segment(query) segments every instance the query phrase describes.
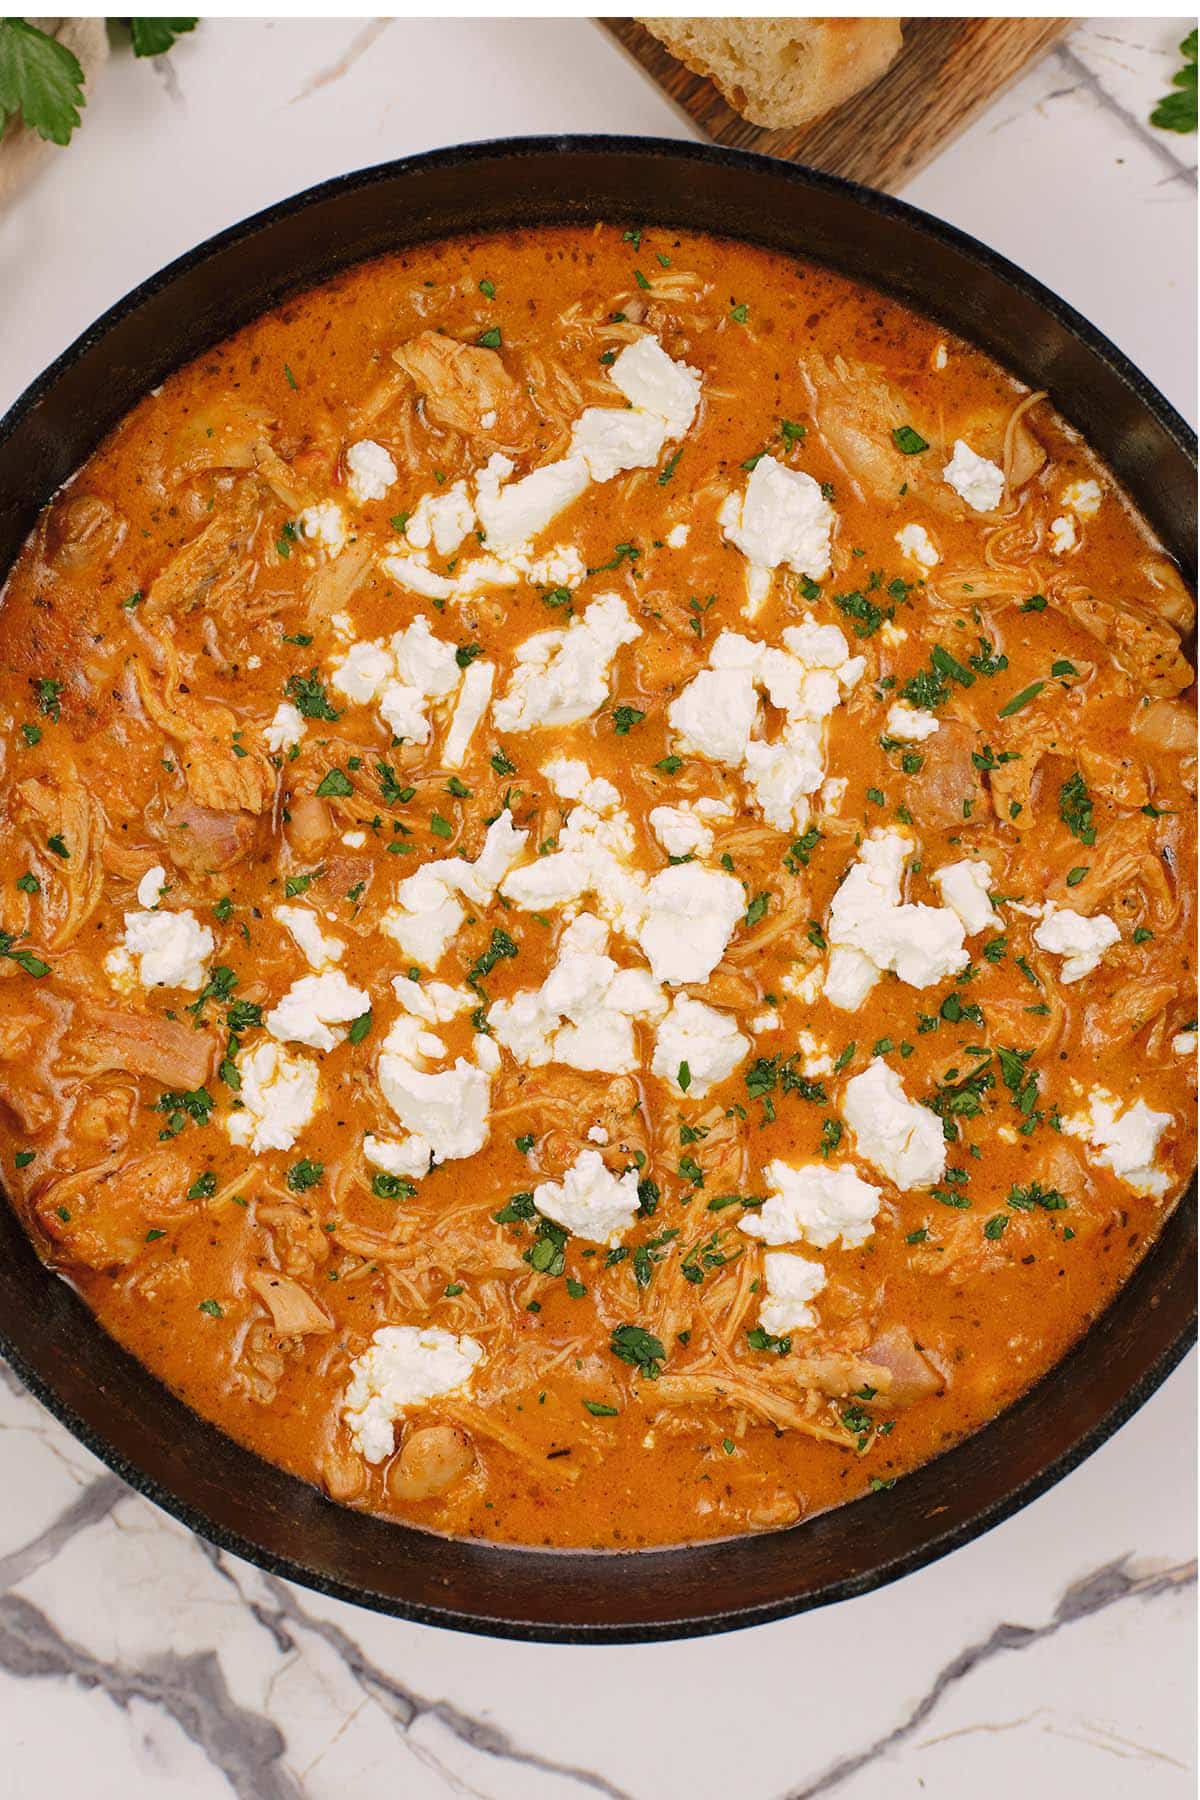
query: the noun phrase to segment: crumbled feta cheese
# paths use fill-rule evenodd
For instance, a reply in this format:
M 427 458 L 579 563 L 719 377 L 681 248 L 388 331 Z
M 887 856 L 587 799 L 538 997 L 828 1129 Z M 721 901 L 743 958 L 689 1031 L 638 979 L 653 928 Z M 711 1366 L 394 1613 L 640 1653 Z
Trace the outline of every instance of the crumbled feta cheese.
M 800 1061 L 801 1073 L 810 1080 L 834 1073 L 835 1059 L 827 1047 L 806 1030 L 800 1028 L 795 1037 L 795 1049 Z
M 380 929 L 395 940 L 412 960 L 430 969 L 436 966 L 467 915 L 458 894 L 477 906 L 488 904 L 507 871 L 512 868 L 527 843 L 528 831 L 514 829 L 510 812 L 506 809 L 489 827 L 481 853 L 474 863 L 455 857 L 430 862 L 399 884 L 395 904 L 380 917 Z
M 935 371 L 939 372 L 945 369 L 949 359 L 947 347 L 944 342 L 938 342 L 931 356 L 931 365 Z
M 606 1128 L 597 1124 L 589 1127 L 587 1134 L 589 1142 L 604 1146 L 610 1142 L 610 1135 Z
M 407 975 L 393 977 L 392 983 L 393 991 L 402 1008 L 416 1018 L 431 1024 L 445 1023 L 478 1005 L 480 996 L 466 988 L 456 988 L 446 983 L 434 980 L 423 982 L 415 981 Z
M 195 991 L 203 987 L 206 977 L 206 960 L 213 952 L 215 940 L 210 929 L 200 924 L 190 908 L 176 912 L 150 911 L 124 913 L 124 942 L 105 959 L 109 974 L 127 976 L 136 962 L 137 979 L 143 987 L 169 987 Z
M 461 767 L 466 757 L 472 739 L 489 706 L 495 678 L 495 667 L 490 663 L 477 661 L 470 664 L 465 672 L 444 746 L 443 764 L 452 770 Z
M 384 573 L 400 586 L 432 600 L 447 600 L 456 595 L 458 585 L 456 580 L 432 570 L 423 555 L 405 555 L 393 549 L 381 559 L 380 566 Z
M 345 518 L 341 508 L 336 502 L 326 501 L 306 507 L 298 514 L 297 525 L 303 541 L 321 546 L 332 556 L 338 554 L 344 546 L 346 535 Z
M 655 875 L 646 887 L 646 917 L 636 937 L 651 966 L 655 980 L 673 985 L 706 981 L 722 957 L 735 925 L 745 910 L 745 896 L 741 883 L 732 876 L 691 863 L 671 866 Z
M 346 485 L 351 498 L 360 504 L 383 498 L 397 479 L 398 472 L 394 460 L 385 448 L 373 440 L 365 439 L 351 445 L 345 453 Z
M 998 507 L 1003 497 L 1005 484 L 1003 471 L 994 463 L 980 456 L 962 439 L 956 439 L 952 457 L 943 470 L 944 479 L 973 510 L 981 512 L 993 511 Z
M 341 835 L 341 841 L 346 848 L 361 849 L 367 842 L 367 835 L 365 831 L 357 829 L 344 831 Z
M 893 971 L 908 985 L 919 989 L 959 972 L 969 960 L 960 919 L 948 909 L 899 902 L 904 863 L 913 845 L 908 837 L 892 830 L 873 833 L 861 846 L 859 861 L 851 868 L 832 899 L 826 933 L 831 949 L 823 990 L 831 1003 L 845 1010 L 857 1010 L 882 972 Z
M 1078 541 L 1078 533 L 1074 518 L 1065 514 L 1054 518 L 1050 525 L 1050 549 L 1052 554 L 1062 555 L 1074 548 Z
M 313 971 L 320 972 L 339 962 L 345 950 L 345 942 L 322 932 L 315 913 L 308 907 L 281 904 L 274 907 L 273 916 L 289 933 L 304 955 Z
M 608 369 L 609 378 L 634 408 L 662 419 L 670 438 L 680 438 L 691 428 L 701 396 L 700 372 L 669 357 L 656 338 L 647 335 L 626 346 Z
M 410 1179 L 418 1179 L 428 1173 L 430 1165 L 429 1146 L 422 1140 L 411 1137 L 401 1142 L 368 1134 L 364 1139 L 363 1148 L 365 1159 L 373 1166 L 389 1174 Z
M 291 702 L 284 701 L 279 704 L 272 719 L 264 731 L 264 738 L 269 750 L 277 754 L 289 750 L 300 743 L 306 731 L 305 719 Z
M 833 816 L 837 816 L 848 788 L 848 779 L 843 777 L 829 777 L 823 782 L 818 795 L 819 808 L 823 813 Z
M 290 1150 L 315 1113 L 319 1088 L 319 1067 L 308 1058 L 290 1054 L 273 1041 L 266 1039 L 237 1055 L 241 1107 L 224 1115 L 229 1136 L 234 1145 L 248 1146 L 255 1154 L 270 1150 Z
M 419 614 L 409 625 L 394 634 L 387 644 L 374 640 L 354 643 L 331 667 L 330 685 L 347 699 L 362 705 L 376 700 L 381 716 L 394 736 L 419 744 L 428 743 L 433 733 L 428 714 L 430 702 L 445 700 L 458 688 L 464 676 L 456 660 L 455 645 L 434 637 L 428 618 Z
M 845 1248 L 857 1248 L 869 1239 L 881 1200 L 881 1191 L 865 1181 L 849 1165 L 833 1166 L 823 1162 L 793 1166 L 775 1159 L 764 1170 L 767 1193 L 766 1204 L 756 1213 L 748 1213 L 740 1220 L 740 1230 L 773 1246 L 804 1241 L 817 1248 L 826 1248 L 840 1240 Z
M 854 1134 L 857 1153 L 900 1189 L 931 1185 L 943 1176 L 946 1160 L 945 1137 L 940 1119 L 930 1109 L 909 1100 L 897 1074 L 880 1058 L 846 1083 L 842 1104 L 843 1116 Z
M 933 879 L 945 904 L 957 914 L 968 937 L 989 928 L 1003 930 L 1002 922 L 998 919 L 990 898 L 992 879 L 991 869 L 985 861 L 965 859 L 934 872 Z
M 1082 479 L 1070 482 L 1064 487 L 1060 496 L 1060 503 L 1071 510 L 1078 518 L 1086 520 L 1093 518 L 1098 514 L 1102 501 L 1102 491 L 1099 483 L 1092 479 Z
M 769 572 L 784 564 L 814 581 L 823 579 L 830 570 L 831 538 L 836 515 L 814 478 L 802 471 L 789 469 L 772 456 L 760 456 L 741 495 L 729 493 L 719 508 L 718 521 L 726 538 L 745 554 L 748 562 L 748 612 L 752 617 L 769 590 Z
M 813 721 L 798 719 L 788 721 L 778 739 L 768 744 L 754 738 L 747 744 L 743 769 L 747 788 L 764 819 L 777 830 L 801 833 L 807 828 L 809 815 L 808 796 L 819 789 L 825 776 L 822 727 Z
M 407 1410 L 466 1386 L 484 1354 L 483 1347 L 469 1335 L 458 1336 L 438 1326 L 390 1326 L 377 1329 L 370 1345 L 350 1364 L 351 1376 L 343 1398 L 343 1414 L 355 1448 L 369 1464 L 378 1464 L 391 1456 L 395 1448 L 395 1423 Z
M 617 805 L 620 798 L 619 791 L 613 784 L 602 778 L 593 777 L 586 764 L 579 759 L 555 758 L 543 765 L 541 771 L 560 798 L 583 803 L 594 811 L 602 813 Z
M 655 466 L 669 436 L 663 419 L 636 409 L 593 407 L 585 410 L 574 423 L 570 444 L 571 456 L 583 458 L 592 482 L 603 483 L 628 470 Z
M 405 521 L 403 535 L 412 549 L 426 551 L 431 547 L 442 557 L 451 556 L 475 525 L 475 512 L 464 481 L 460 480 L 441 491 L 423 496 Z
M 1140 1099 L 1125 1108 L 1119 1098 L 1100 1088 L 1090 1091 L 1087 1113 L 1063 1120 L 1063 1131 L 1086 1141 L 1091 1162 L 1109 1169 L 1136 1193 L 1160 1198 L 1170 1186 L 1168 1173 L 1153 1166 L 1159 1139 L 1173 1122 L 1170 1114 L 1153 1111 Z
M 683 995 L 676 995 L 658 1030 L 651 1071 L 669 1081 L 677 1092 L 685 1092 L 693 1099 L 703 1098 L 710 1088 L 728 1077 L 751 1049 L 751 1041 L 738 1031 L 734 1017 Z
M 752 667 L 721 666 L 700 670 L 668 707 L 668 718 L 679 749 L 734 768 L 742 763 L 759 708 Z
M 935 715 L 927 710 L 915 708 L 905 701 L 900 700 L 893 703 L 887 715 L 885 729 L 888 736 L 906 742 L 920 742 L 939 731 L 939 722 Z
M 378 1083 L 389 1106 L 414 1141 L 413 1155 L 426 1148 L 434 1164 L 474 1156 L 487 1141 L 491 1072 L 459 1056 L 451 1068 L 429 1073 L 420 1065 L 445 1053 L 437 1036 L 420 1030 L 418 1020 L 403 1016 L 394 1021 L 381 1046 L 378 1062 Z
M 147 910 L 157 907 L 164 891 L 167 880 L 166 871 L 162 865 L 154 865 L 142 876 L 137 888 L 138 905 Z
M 591 913 L 583 913 L 566 927 L 559 942 L 557 959 L 542 987 L 492 1002 L 488 1019 L 496 1040 L 520 1063 L 535 1067 L 554 1061 L 576 1068 L 623 1075 L 636 1071 L 639 1062 L 632 1024 L 636 1019 L 658 1020 L 667 1008 L 657 983 L 645 970 L 620 969 L 607 953 L 608 927 Z
M 488 550 L 502 554 L 508 550 L 521 550 L 548 525 L 557 515 L 586 491 L 591 479 L 587 464 L 581 455 L 542 466 L 518 481 L 507 481 L 514 468 L 509 458 L 496 453 L 476 478 L 476 511 L 485 533 Z
M 344 1025 L 370 1011 L 370 997 L 364 990 L 352 986 L 340 972 L 332 971 L 303 977 L 294 982 L 264 1019 L 265 1028 L 277 1041 L 299 1043 L 318 1050 L 329 1051 L 344 1039 L 344 1031 L 329 1028 Z
M 618 1178 L 609 1171 L 597 1150 L 584 1150 L 560 1181 L 537 1184 L 534 1190 L 534 1203 L 539 1212 L 574 1235 L 595 1243 L 611 1246 L 617 1244 L 636 1220 L 639 1205 L 637 1172 L 630 1169 Z
M 685 524 L 681 523 L 674 526 L 668 531 L 664 540 L 667 547 L 677 549 L 685 547 L 688 542 L 690 528 Z
M 701 815 L 701 803 L 684 803 L 677 807 L 664 806 L 653 808 L 649 815 L 649 823 L 652 831 L 668 855 L 678 857 L 709 855 L 713 844 L 713 832 Z
M 1190 1030 L 1173 1035 L 1171 1046 L 1173 1053 L 1179 1056 L 1190 1058 L 1196 1056 L 1198 1040 L 1196 1031 Z
M 690 681 L 667 709 L 678 749 L 743 769 L 750 795 L 766 820 L 780 830 L 803 831 L 808 822 L 808 796 L 820 789 L 824 776 L 824 721 L 861 677 L 866 664 L 862 657 L 850 657 L 845 639 L 838 627 L 818 625 L 811 617 L 782 633 L 782 648 L 762 644 L 732 631 L 722 631 L 713 646 L 708 667 Z M 778 739 L 770 742 L 752 736 L 759 719 L 758 687 L 787 718 Z
M 789 1252 L 771 1251 L 763 1255 L 763 1273 L 768 1295 L 760 1307 L 759 1324 L 768 1333 L 781 1337 L 793 1332 L 814 1329 L 818 1319 L 809 1302 L 825 1287 L 826 1275 L 822 1264 Z
M 580 617 L 573 619 L 565 631 L 554 630 L 536 633 L 517 648 L 514 671 L 507 693 L 494 705 L 496 727 L 502 731 L 523 731 L 578 722 L 598 710 L 608 698 L 612 663 L 620 647 L 643 635 L 640 627 L 634 622 L 624 601 L 616 593 L 598 596 Z
M 1033 939 L 1041 948 L 1065 958 L 1058 975 L 1063 984 L 1071 984 L 1093 972 L 1099 965 L 1105 952 L 1120 940 L 1120 931 L 1113 919 L 1102 913 L 1088 917 L 1069 909 L 1058 909 L 1049 901 L 1045 907 L 1042 920 L 1033 930 Z
M 922 568 L 927 569 L 935 567 L 940 562 L 940 555 L 926 528 L 918 523 L 907 523 L 895 535 L 895 541 L 903 553 Z

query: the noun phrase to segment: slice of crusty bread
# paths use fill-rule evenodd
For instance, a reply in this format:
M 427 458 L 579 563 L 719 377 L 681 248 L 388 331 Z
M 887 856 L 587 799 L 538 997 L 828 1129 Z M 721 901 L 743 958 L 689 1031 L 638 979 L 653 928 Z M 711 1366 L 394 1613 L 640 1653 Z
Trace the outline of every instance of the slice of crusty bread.
M 754 124 L 772 128 L 801 125 L 819 117 L 874 82 L 886 71 L 902 45 L 898 18 L 641 18 L 637 21 L 665 44 L 670 53 L 694 72 L 710 78 L 733 109 Z

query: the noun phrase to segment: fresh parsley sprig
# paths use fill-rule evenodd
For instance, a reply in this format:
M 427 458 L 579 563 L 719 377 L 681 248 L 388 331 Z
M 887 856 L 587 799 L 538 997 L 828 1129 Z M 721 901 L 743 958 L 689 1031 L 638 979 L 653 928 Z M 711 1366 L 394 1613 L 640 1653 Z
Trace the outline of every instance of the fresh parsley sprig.
M 81 111 L 86 103 L 83 69 L 74 53 L 65 45 L 24 18 L 0 18 L 0 133 L 12 118 L 19 115 L 28 129 L 47 141 L 65 147 L 81 121 Z M 128 20 L 134 54 L 139 57 L 155 57 L 166 53 L 178 37 L 196 28 L 197 18 L 150 18 Z

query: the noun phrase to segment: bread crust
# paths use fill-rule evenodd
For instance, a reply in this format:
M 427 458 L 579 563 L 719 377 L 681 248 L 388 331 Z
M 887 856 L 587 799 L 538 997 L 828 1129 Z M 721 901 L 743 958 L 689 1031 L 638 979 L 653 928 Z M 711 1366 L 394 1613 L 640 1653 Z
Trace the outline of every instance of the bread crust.
M 753 124 L 775 129 L 808 124 L 875 82 L 892 63 L 902 44 L 899 18 L 762 19 L 664 18 L 639 17 L 638 21 L 690 70 L 711 79 L 730 106 Z

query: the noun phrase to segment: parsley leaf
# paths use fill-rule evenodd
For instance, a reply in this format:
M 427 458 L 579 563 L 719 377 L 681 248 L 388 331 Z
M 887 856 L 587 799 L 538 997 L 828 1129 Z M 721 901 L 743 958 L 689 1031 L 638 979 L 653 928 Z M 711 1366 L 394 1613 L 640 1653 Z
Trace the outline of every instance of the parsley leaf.
M 1093 822 L 1093 802 L 1082 773 L 1078 771 L 1060 788 L 1059 801 L 1059 811 L 1060 817 L 1072 834 L 1082 843 L 1090 847 L 1096 843 L 1096 828 Z
M 194 30 L 198 22 L 198 18 L 173 18 L 154 17 L 150 18 L 131 18 L 129 22 L 134 56 L 141 58 L 162 56 L 169 51 L 178 37 Z
M 66 47 L 22 18 L 0 18 L 0 129 L 10 116 L 20 113 L 27 127 L 45 140 L 64 147 L 80 122 L 80 109 L 85 103 L 82 68 L 74 54 Z
M 1179 50 L 1184 59 L 1184 64 L 1171 79 L 1174 91 L 1159 100 L 1150 116 L 1150 123 L 1161 129 L 1184 134 L 1197 131 L 1197 32 L 1194 28 L 1180 43 Z
M 662 1341 L 642 1328 L 631 1324 L 622 1324 L 613 1330 L 610 1347 L 613 1354 L 636 1369 L 645 1379 L 659 1379 L 666 1353 Z

